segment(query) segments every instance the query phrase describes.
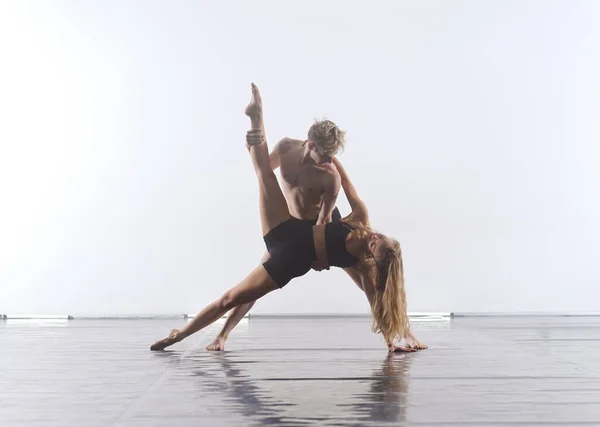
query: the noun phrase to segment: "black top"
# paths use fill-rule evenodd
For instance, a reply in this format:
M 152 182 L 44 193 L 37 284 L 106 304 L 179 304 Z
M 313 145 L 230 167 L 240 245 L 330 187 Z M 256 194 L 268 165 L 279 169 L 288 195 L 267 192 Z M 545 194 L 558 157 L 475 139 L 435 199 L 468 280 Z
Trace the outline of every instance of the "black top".
M 358 261 L 358 259 L 348 252 L 345 244 L 347 235 L 352 231 L 353 227 L 343 221 L 337 221 L 335 222 L 327 223 L 325 227 L 325 241 L 328 264 L 332 266 L 344 268 L 354 266 Z

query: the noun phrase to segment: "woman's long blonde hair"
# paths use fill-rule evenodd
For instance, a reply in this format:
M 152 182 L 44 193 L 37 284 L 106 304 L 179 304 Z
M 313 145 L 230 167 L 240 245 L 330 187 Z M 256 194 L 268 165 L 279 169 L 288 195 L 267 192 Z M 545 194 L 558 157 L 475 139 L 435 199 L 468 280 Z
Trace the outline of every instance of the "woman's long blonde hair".
M 385 253 L 382 258 L 376 261 L 374 278 L 375 290 L 371 303 L 373 318 L 372 330 L 376 333 L 381 333 L 388 343 L 393 343 L 404 338 L 410 327 L 407 311 L 407 306 L 404 282 L 404 275 L 402 255 L 399 242 L 394 240 L 394 246 Z
M 372 328 L 373 333 L 381 333 L 386 341 L 391 344 L 404 338 L 410 333 L 410 324 L 407 312 L 407 305 L 404 281 L 404 273 L 402 255 L 400 244 L 397 240 L 392 239 L 393 245 L 380 259 L 376 260 L 369 257 L 361 262 L 370 272 L 368 280 L 376 286 L 373 296 L 370 300 L 373 317 Z M 371 228 L 360 222 L 352 220 L 346 216 L 345 221 L 350 222 L 357 232 L 361 234 L 367 234 L 373 232 Z

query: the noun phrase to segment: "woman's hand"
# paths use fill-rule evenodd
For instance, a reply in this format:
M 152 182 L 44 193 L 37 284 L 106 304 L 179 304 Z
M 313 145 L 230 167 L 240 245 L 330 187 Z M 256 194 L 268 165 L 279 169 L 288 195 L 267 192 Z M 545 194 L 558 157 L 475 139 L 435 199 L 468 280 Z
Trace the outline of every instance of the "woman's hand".
M 413 336 L 409 337 L 406 337 L 406 341 L 407 347 L 413 349 L 417 350 L 421 350 L 428 349 L 428 346 L 418 340 Z
M 404 352 L 408 353 L 409 352 L 416 352 L 417 350 L 412 348 L 406 347 L 397 346 L 393 345 L 388 345 L 388 351 L 391 353 Z

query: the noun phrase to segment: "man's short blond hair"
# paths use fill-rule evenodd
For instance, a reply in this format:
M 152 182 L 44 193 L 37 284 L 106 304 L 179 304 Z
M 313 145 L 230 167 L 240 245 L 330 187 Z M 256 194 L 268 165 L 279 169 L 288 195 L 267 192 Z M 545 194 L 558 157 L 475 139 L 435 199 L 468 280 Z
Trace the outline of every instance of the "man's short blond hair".
M 308 138 L 314 145 L 317 148 L 326 155 L 333 155 L 339 152 L 342 152 L 345 146 L 345 131 L 341 130 L 335 123 L 327 119 L 323 119 L 319 120 L 317 119 L 308 131 Z

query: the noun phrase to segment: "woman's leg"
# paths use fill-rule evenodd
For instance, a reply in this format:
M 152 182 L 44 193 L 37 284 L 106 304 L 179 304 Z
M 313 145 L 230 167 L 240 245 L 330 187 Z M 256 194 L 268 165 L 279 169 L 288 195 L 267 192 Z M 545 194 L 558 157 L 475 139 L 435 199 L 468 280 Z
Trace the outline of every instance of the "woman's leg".
M 256 301 L 253 302 L 242 304 L 234 308 L 228 315 L 224 326 L 216 337 L 205 349 L 209 351 L 223 351 L 225 348 L 225 343 L 230 333 L 250 310 L 252 308 Z
M 260 190 L 260 206 L 262 230 L 264 235 L 283 222 L 289 219 L 290 215 L 286 200 L 275 175 L 270 166 L 269 155 L 264 132 L 262 101 L 258 88 L 252 83 L 252 99 L 245 112 L 251 119 L 252 128 L 247 137 L 248 146 L 259 182 Z M 240 305 L 253 302 L 270 292 L 279 288 L 264 267 L 260 265 L 240 283 L 226 292 L 223 296 L 203 309 L 193 320 L 180 330 L 172 330 L 168 337 L 153 344 L 150 350 L 161 350 L 208 326 L 221 317 L 230 310 Z
M 270 165 L 268 149 L 264 127 L 262 100 L 260 94 L 259 90 L 256 85 L 252 84 L 252 98 L 250 103 L 244 113 L 250 117 L 252 129 L 247 135 L 247 144 L 249 149 L 260 187 L 259 194 L 259 202 L 261 217 L 261 223 L 263 236 L 278 225 L 283 222 L 289 219 L 290 215 L 286 200 L 280 187 L 277 178 Z
M 256 301 L 253 301 L 248 303 L 239 305 L 229 312 L 225 324 L 211 344 L 210 344 L 205 348 L 209 351 L 224 351 L 225 343 L 230 333 L 251 309 Z M 268 252 L 265 252 L 260 262 L 261 265 L 271 257 Z
M 261 264 L 247 276 L 244 280 L 234 287 L 225 292 L 220 298 L 207 306 L 199 313 L 186 325 L 180 330 L 172 330 L 169 337 L 158 341 L 151 346 L 151 350 L 161 350 L 178 342 L 211 324 L 230 310 L 239 305 L 249 303 L 255 301 L 270 292 L 278 288 L 273 280 Z

